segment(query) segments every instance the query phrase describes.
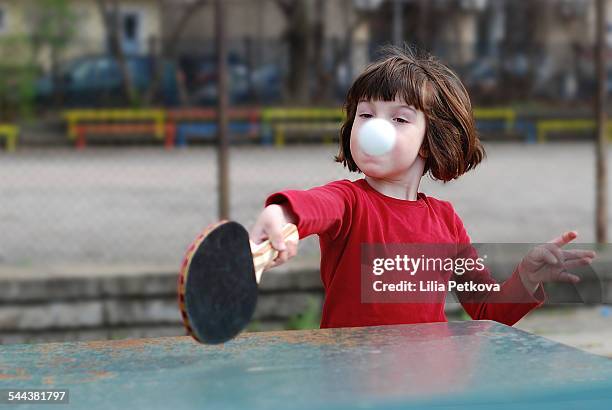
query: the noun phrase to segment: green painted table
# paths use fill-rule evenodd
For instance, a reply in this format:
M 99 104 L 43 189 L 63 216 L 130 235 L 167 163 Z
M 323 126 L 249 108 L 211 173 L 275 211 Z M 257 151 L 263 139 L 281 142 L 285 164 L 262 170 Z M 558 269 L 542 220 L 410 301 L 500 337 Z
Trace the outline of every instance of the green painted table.
M 197 344 L 187 337 L 111 341 L 0 346 L 0 389 L 69 389 L 70 404 L 54 405 L 50 408 L 109 409 L 348 409 L 371 408 L 381 409 L 420 408 L 436 404 L 435 408 L 478 409 L 532 408 L 537 409 L 612 409 L 612 360 L 583 352 L 489 320 L 430 324 L 244 334 L 225 345 L 207 346 Z M 37 406 L 18 405 L 18 410 Z

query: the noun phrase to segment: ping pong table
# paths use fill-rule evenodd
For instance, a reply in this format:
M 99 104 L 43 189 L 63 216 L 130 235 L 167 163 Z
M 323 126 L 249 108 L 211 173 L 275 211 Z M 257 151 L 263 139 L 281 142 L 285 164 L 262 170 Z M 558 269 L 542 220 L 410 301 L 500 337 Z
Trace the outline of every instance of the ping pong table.
M 612 359 L 590 354 L 492 321 L 469 321 L 429 324 L 256 333 L 246 333 L 223 345 L 207 346 L 198 344 L 188 337 L 0 346 L 0 389 L 68 389 L 70 404 L 51 408 L 98 409 L 124 408 L 129 409 L 388 409 L 411 408 L 500 409 L 520 408 L 547 409 L 612 409 Z M 17 408 L 35 408 L 35 403 Z

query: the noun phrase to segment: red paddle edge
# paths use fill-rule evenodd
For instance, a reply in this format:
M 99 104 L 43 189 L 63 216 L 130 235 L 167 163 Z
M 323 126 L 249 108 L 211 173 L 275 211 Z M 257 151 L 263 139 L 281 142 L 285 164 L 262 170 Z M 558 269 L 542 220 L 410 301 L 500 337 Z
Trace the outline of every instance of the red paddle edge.
M 178 303 L 184 325 L 189 335 L 199 342 L 205 343 L 197 337 L 190 323 L 185 304 L 185 298 L 187 278 L 192 259 L 197 250 L 206 237 L 214 230 L 220 226 L 230 221 L 227 220 L 223 220 L 212 224 L 205 228 L 193 241 L 188 247 L 183 259 L 179 273 L 178 280 Z

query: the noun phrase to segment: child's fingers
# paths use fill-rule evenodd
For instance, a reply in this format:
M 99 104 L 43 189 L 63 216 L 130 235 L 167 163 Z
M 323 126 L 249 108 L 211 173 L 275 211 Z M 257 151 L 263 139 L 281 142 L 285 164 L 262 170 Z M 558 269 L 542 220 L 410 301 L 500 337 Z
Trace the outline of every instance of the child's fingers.
M 297 254 L 297 250 L 298 244 L 292 240 L 285 242 L 286 247 L 286 251 L 280 251 L 277 256 L 274 260 L 268 267 L 271 268 L 282 264 L 292 258 Z
M 572 268 L 591 264 L 592 260 L 592 258 L 584 257 L 585 258 L 581 258 L 569 260 L 565 261 L 563 265 L 564 269 L 568 269 Z
M 288 260 L 288 251 L 279 251 L 276 257 L 272 263 L 269 267 L 274 267 L 280 265 L 284 263 Z
M 285 251 L 279 252 L 279 254 L 276 259 L 280 261 L 281 263 L 285 262 L 289 259 L 293 258 L 297 253 L 298 243 L 294 241 L 286 241 L 285 243 L 286 249 Z
M 542 246 L 546 248 L 554 257 L 555 261 L 552 264 L 561 266 L 565 260 L 565 258 L 562 251 L 558 246 L 551 244 L 543 244 Z
M 286 244 L 288 252 L 288 257 L 289 259 L 294 257 L 297 253 L 298 243 L 293 241 L 287 241 Z
M 278 220 L 267 224 L 266 223 L 265 230 L 273 248 L 280 252 L 286 251 L 286 247 L 281 224 Z
M 260 215 L 250 231 L 249 236 L 250 240 L 255 244 L 259 244 L 266 240 L 270 238 L 270 235 L 278 231 L 281 228 L 274 225 L 278 225 L 272 220 L 266 210 Z
M 251 229 L 249 233 L 249 239 L 255 244 L 259 244 L 265 239 L 264 236 L 263 226 L 258 220 Z
M 560 282 L 576 283 L 580 282 L 580 277 L 574 274 L 564 271 L 562 271 L 557 278 L 557 281 Z
M 561 247 L 565 245 L 573 240 L 578 236 L 576 231 L 569 231 L 564 233 L 560 236 L 549 241 L 549 243 L 556 245 L 559 247 Z
M 544 246 L 539 246 L 534 249 L 533 256 L 534 261 L 554 265 L 558 263 L 558 260 L 552 250 Z
M 586 257 L 591 258 L 595 258 L 596 254 L 597 253 L 591 250 L 563 250 L 562 253 L 564 256 L 565 260 L 578 259 Z

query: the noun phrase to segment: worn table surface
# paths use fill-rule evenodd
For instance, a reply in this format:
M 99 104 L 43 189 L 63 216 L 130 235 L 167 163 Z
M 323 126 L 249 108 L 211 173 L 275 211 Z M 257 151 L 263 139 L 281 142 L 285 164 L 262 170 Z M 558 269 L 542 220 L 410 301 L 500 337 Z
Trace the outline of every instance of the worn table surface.
M 187 337 L 113 341 L 0 346 L 0 389 L 70 389 L 70 405 L 64 408 L 104 409 L 115 408 L 137 409 L 241 408 L 258 409 L 381 408 L 421 408 L 426 404 L 437 404 L 441 408 L 507 408 L 561 409 L 566 408 L 612 409 L 612 360 L 583 352 L 513 328 L 489 321 L 473 321 L 430 324 L 244 334 L 220 347 L 199 345 Z

